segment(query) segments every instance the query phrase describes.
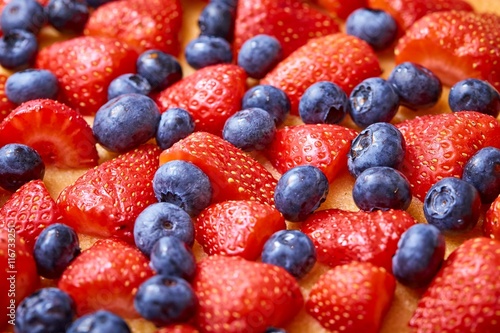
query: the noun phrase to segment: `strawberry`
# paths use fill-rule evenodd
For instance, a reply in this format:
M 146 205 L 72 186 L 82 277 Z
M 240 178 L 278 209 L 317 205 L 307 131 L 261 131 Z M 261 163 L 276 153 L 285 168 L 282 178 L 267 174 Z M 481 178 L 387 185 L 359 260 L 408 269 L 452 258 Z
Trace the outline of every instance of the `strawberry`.
M 500 196 L 498 196 L 491 204 L 489 208 L 486 212 L 485 217 L 483 224 L 483 231 L 485 236 L 495 239 L 500 239 Z
M 336 83 L 348 94 L 358 84 L 366 78 L 377 76 L 381 73 L 380 65 L 377 57 L 373 50 L 367 43 L 356 37 L 340 33 L 312 39 L 293 53 L 279 64 L 261 80 L 261 84 L 268 84 L 273 85 L 285 91 L 290 99 L 291 105 L 291 113 L 297 115 L 299 101 L 302 95 L 309 86 L 319 81 L 330 81 Z
M 163 151 L 160 156 L 160 165 L 172 160 L 185 160 L 193 163 L 201 169 L 210 179 L 213 191 L 212 203 L 229 200 L 255 200 L 272 206 L 274 202 L 274 192 L 276 181 L 270 172 L 261 164 L 245 153 L 228 142 L 217 136 L 206 132 L 196 132 L 178 142 L 168 149 Z
M 36 67 L 49 70 L 58 78 L 60 86 L 58 99 L 69 106 L 85 115 L 93 115 L 107 100 L 107 89 L 113 79 L 123 74 L 136 72 L 136 61 L 138 54 L 128 45 L 113 38 L 87 36 L 83 36 L 64 41 L 57 42 L 43 49 L 37 54 Z
M 444 333 L 459 332 L 476 332 L 491 333 L 500 331 L 500 323 L 498 319 L 500 311 L 500 281 L 498 277 L 500 273 L 500 241 L 480 237 L 467 240 L 456 249 L 448 258 L 439 272 L 418 302 L 417 307 L 409 323 L 415 332 L 440 332 Z
M 281 173 L 283 173 L 292 168 L 299 165 L 309 164 L 320 168 L 331 182 L 339 172 L 347 166 L 347 154 L 350 148 L 351 142 L 357 135 L 357 131 L 333 124 L 303 124 L 305 125 L 287 126 L 277 130 L 274 139 L 264 152 L 266 156 L 277 170 Z
M 276 208 L 256 201 L 224 201 L 210 206 L 201 212 L 196 221 L 196 239 L 201 245 L 206 253 L 210 255 L 217 254 L 221 254 L 230 256 L 237 255 L 249 260 L 254 260 L 260 257 L 264 244 L 272 234 L 280 230 L 286 229 L 285 219 Z
M 359 8 L 367 7 L 367 0 L 315 0 L 316 3 L 327 10 L 329 12 L 344 20 L 355 10 Z
M 439 180 L 446 177 L 461 177 L 464 165 L 472 155 L 482 148 L 489 146 L 500 148 L 500 124 L 495 118 L 481 113 L 470 111 L 435 115 L 428 115 L 405 121 L 397 125 L 398 129 L 402 132 L 406 142 L 406 152 L 401 170 L 408 179 L 411 185 L 412 194 L 422 200 L 431 186 Z
M 214 255 L 199 261 L 198 270 L 193 282 L 193 287 L 199 301 L 199 308 L 195 318 L 198 326 L 202 332 L 223 332 L 228 333 L 251 332 L 264 332 L 269 326 L 282 327 L 293 319 L 303 306 L 303 298 L 297 281 L 287 272 L 283 268 L 259 262 L 248 261 L 239 257 L 229 257 Z
M 348 264 L 337 266 L 321 275 L 317 282 L 312 287 L 305 307 L 307 312 L 318 321 L 322 326 L 330 331 L 339 332 L 359 332 L 374 333 L 379 332 L 382 321 L 390 306 L 395 293 L 396 283 L 395 278 L 382 267 L 377 267 L 367 262 L 354 262 Z
M 75 302 L 77 312 L 79 316 L 101 309 L 107 310 L 126 318 L 133 318 L 139 316 L 133 305 L 135 293 L 142 282 L 155 274 L 149 266 L 149 261 L 137 248 L 117 239 L 102 239 L 97 241 L 89 248 L 81 253 L 66 269 L 58 282 L 58 287 L 69 294 Z
M 47 99 L 30 100 L 20 105 L 9 114 L 0 124 L 0 146 L 10 143 L 22 143 L 35 149 L 41 156 L 45 164 L 50 164 L 62 168 L 87 168 L 97 165 L 98 157 L 96 142 L 91 128 L 80 113 L 65 105 L 56 101 Z
M 0 121 L 2 121 L 16 106 L 15 104 L 9 101 L 5 93 L 5 84 L 8 77 L 4 75 L 0 74 Z
M 241 100 L 246 90 L 246 75 L 243 69 L 235 65 L 227 64 L 221 64 L 203 68 L 188 76 L 162 91 L 154 98 L 162 112 L 174 107 L 178 107 L 186 109 L 193 117 L 195 124 L 195 130 L 200 131 L 205 131 L 219 135 L 222 135 L 222 130 L 226 120 L 232 115 L 241 109 Z
M 317 251 L 318 261 L 332 267 L 354 261 L 369 262 L 377 266 L 383 267 L 392 272 L 392 257 L 397 249 L 397 244 L 402 233 L 417 222 L 407 211 L 394 210 L 369 212 L 361 211 L 354 212 L 337 209 L 328 209 L 313 213 L 303 224 L 301 230 L 312 239 Z
M 57 201 L 63 215 L 63 220 L 80 233 L 104 237 L 114 236 L 133 244 L 133 226 L 136 218 L 142 210 L 152 203 L 157 202 L 152 186 L 152 180 L 158 166 L 159 150 L 157 146 L 148 144 L 128 152 L 87 171 L 71 185 L 65 188 L 60 194 Z
M 197 329 L 187 324 L 175 324 L 177 325 L 172 325 L 164 327 L 156 331 L 155 333 L 200 333 Z
M 114 1 L 106 3 L 92 12 L 84 29 L 84 34 L 91 36 L 100 36 L 117 38 L 135 48 L 140 53 L 150 49 L 157 49 L 176 56 L 180 50 L 179 34 L 182 24 L 182 8 L 179 0 L 150 0 L 146 1 L 126 0 L 118 2 Z
M 405 36 L 400 39 L 395 49 L 396 63 L 411 61 L 420 64 L 434 72 L 444 84 L 451 86 L 461 80 L 468 78 L 475 78 L 487 81 L 497 89 L 500 89 L 500 71 L 498 65 L 500 61 L 500 16 L 493 14 L 483 14 L 471 12 L 439 12 L 430 14 L 421 19 L 408 29 Z

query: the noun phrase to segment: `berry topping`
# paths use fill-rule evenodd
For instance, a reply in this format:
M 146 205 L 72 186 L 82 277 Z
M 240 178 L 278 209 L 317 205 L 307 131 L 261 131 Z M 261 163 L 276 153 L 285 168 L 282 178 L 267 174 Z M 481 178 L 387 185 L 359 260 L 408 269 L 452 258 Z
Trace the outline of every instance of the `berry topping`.
M 50 71 L 33 69 L 28 69 L 12 74 L 7 80 L 5 84 L 5 93 L 8 99 L 14 103 L 19 105 L 30 100 L 39 99 L 56 99 L 59 88 L 57 78 Z
M 147 50 L 138 57 L 136 67 L 137 65 L 137 73 L 148 80 L 153 91 L 159 91 L 164 89 L 180 80 L 182 77 L 183 71 L 177 59 L 171 55 L 158 50 Z
M 475 79 L 466 79 L 456 83 L 451 89 L 449 94 L 448 101 L 450 107 L 453 112 L 462 111 L 475 111 L 491 115 L 491 116 L 496 117 L 500 112 L 500 93 L 491 85 L 486 81 Z
M 465 165 L 462 176 L 462 179 L 472 184 L 478 191 L 483 203 L 490 203 L 497 198 L 500 193 L 500 149 L 492 147 L 486 147 L 481 149 L 470 158 Z
M 218 64 L 231 63 L 233 59 L 233 55 L 231 50 L 231 46 L 228 41 L 220 37 L 202 35 L 189 42 L 185 49 L 185 56 L 186 60 L 191 67 L 198 69 Z
M 1 30 L 5 33 L 8 33 L 16 29 L 28 31 L 36 35 L 47 22 L 47 14 L 45 11 L 43 6 L 38 2 L 34 0 L 9 0 L 1 12 L 0 21 Z
M 86 0 L 50 0 L 46 8 L 48 19 L 48 23 L 58 31 L 72 33 L 80 33 L 82 32 L 89 17 L 89 8 Z
M 242 109 L 255 108 L 260 108 L 267 111 L 272 115 L 277 126 L 283 123 L 283 122 L 290 112 L 291 105 L 288 96 L 281 89 L 268 85 L 257 85 L 247 90 L 242 99 Z
M 122 318 L 111 312 L 104 310 L 98 310 L 98 311 L 85 315 L 79 318 L 73 322 L 66 332 L 67 333 L 105 333 L 109 332 L 118 333 L 132 333 L 128 325 Z
M 367 8 L 359 8 L 349 15 L 346 21 L 346 33 L 357 37 L 365 41 L 376 50 L 382 50 L 387 48 L 396 40 L 397 32 L 397 24 L 394 18 L 388 13 L 382 10 L 379 10 Z
M 190 281 L 194 276 L 196 269 L 196 263 L 195 258 L 189 246 L 185 242 L 174 236 L 166 236 L 159 239 L 152 248 L 150 256 L 151 260 L 150 266 L 154 269 L 157 274 L 164 276 L 170 276 L 179 277 Z
M 500 239 L 500 196 L 498 196 L 491 204 L 489 208 L 486 212 L 485 217 L 483 223 L 483 233 L 488 237 L 495 239 Z
M 136 93 L 134 94 L 148 95 L 151 91 L 151 86 L 147 80 L 147 79 L 143 77 L 138 74 L 123 74 L 113 80 L 108 87 L 108 101 L 120 95 L 127 94 Z
M 230 41 L 232 38 L 234 26 L 235 14 L 235 8 L 227 4 L 223 1 L 211 1 L 203 8 L 198 18 L 198 26 L 200 30 L 200 35 L 219 37 Z
M 186 110 L 179 108 L 171 108 L 162 113 L 160 119 L 156 134 L 156 141 L 159 147 L 163 150 L 170 148 L 175 143 L 193 133 L 195 129 L 194 121 L 191 115 Z
M 45 165 L 42 159 L 36 150 L 28 146 L 22 144 L 10 143 L 0 148 L 0 187 L 9 191 L 14 192 L 22 186 L 32 180 L 39 179 L 43 179 L 45 172 Z
M 239 52 L 237 62 L 239 66 L 243 68 L 250 78 L 261 79 L 281 61 L 283 57 L 283 51 L 280 42 L 275 37 L 263 34 L 261 34 L 253 37 L 244 42 Z
M 13 70 L 17 70 L 25 68 L 33 64 L 37 56 L 39 45 L 36 36 L 32 33 L 24 30 L 14 29 L 4 34 L 0 39 L 0 65 L 7 69 Z
M 303 122 L 307 124 L 323 124 L 321 123 L 334 124 L 339 123 L 342 121 L 346 114 L 350 112 L 350 105 L 349 100 L 345 92 L 337 84 L 326 81 L 321 81 L 313 84 L 306 89 L 299 102 L 298 111 Z

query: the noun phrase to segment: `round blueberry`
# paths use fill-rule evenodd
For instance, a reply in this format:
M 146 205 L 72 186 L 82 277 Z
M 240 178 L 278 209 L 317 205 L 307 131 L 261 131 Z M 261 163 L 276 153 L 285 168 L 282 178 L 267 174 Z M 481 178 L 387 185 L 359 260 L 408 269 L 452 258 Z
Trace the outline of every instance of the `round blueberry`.
M 429 224 L 434 225 L 442 231 L 455 231 L 459 232 L 471 230 L 477 224 L 480 214 L 481 202 L 479 193 L 473 185 L 463 180 L 452 177 L 448 177 L 442 179 L 433 185 L 428 192 L 424 200 L 424 206 L 423 208 L 425 217 Z
M 138 94 L 123 94 L 109 101 L 101 107 L 96 113 L 93 126 L 93 132 L 96 139 L 103 147 L 110 151 L 122 153 L 130 150 L 146 142 L 155 136 L 157 127 L 160 119 L 160 112 L 155 102 L 150 98 L 146 96 Z
M 415 224 L 403 233 L 398 243 L 398 248 L 392 259 L 392 266 L 393 274 L 400 283 L 415 288 L 419 288 L 424 287 L 429 284 L 439 270 L 444 259 L 445 251 L 445 240 L 443 235 L 438 228 L 428 224 Z
M 113 313 L 105 310 L 98 310 L 98 311 L 85 315 L 77 319 L 73 323 L 65 333 L 107 333 L 111 332 L 116 333 L 131 333 L 130 328 L 125 320 Z
M 150 265 L 159 275 L 166 276 L 174 276 L 182 278 L 186 280 L 190 280 L 193 278 L 196 271 L 196 261 L 191 249 L 184 242 L 177 238 L 172 236 L 167 236 L 159 239 L 153 247 L 150 255 L 151 261 Z
M 18 105 L 27 101 L 37 99 L 56 99 L 59 88 L 57 77 L 50 71 L 42 69 L 28 69 L 14 73 L 6 79 L 5 90 L 5 94 L 10 101 Z
M 161 165 L 156 172 L 153 178 L 153 190 L 158 201 L 170 203 L 182 209 L 192 217 L 196 216 L 205 208 L 210 204 L 212 197 L 212 188 L 210 180 L 204 172 L 193 163 L 181 160 L 174 160 Z
M 46 8 L 49 24 L 53 26 L 57 30 L 63 32 L 76 33 L 80 33 L 82 32 L 89 17 L 89 10 L 85 0 L 50 0 Z
M 43 179 L 45 172 L 45 165 L 37 151 L 30 147 L 22 144 L 12 143 L 14 144 L 8 144 L 0 148 L 0 186 L 6 190 L 13 192 L 31 180 L 39 179 Z
M 159 50 L 147 50 L 138 57 L 136 64 L 138 76 L 139 75 L 147 79 L 150 84 L 152 91 L 160 91 L 170 86 L 180 80 L 183 75 L 182 67 L 175 57 Z
M 394 18 L 388 13 L 382 10 L 365 8 L 359 8 L 349 15 L 346 21 L 346 33 L 355 36 L 365 41 L 376 50 L 382 50 L 388 47 L 393 43 L 397 36 L 397 24 Z
M 129 94 L 133 93 L 143 95 L 148 95 L 151 91 L 151 87 L 148 81 L 143 77 L 138 74 L 130 74 L 124 74 L 119 76 L 113 80 L 108 87 L 108 100 L 110 100 L 121 95 L 125 94 Z
M 93 8 L 96 8 L 109 2 L 115 1 L 117 0 L 86 0 L 87 5 Z
M 272 142 L 276 132 L 276 128 L 274 120 L 270 113 L 260 108 L 251 108 L 236 112 L 236 113 L 226 120 L 223 130 L 222 135 L 225 140 L 231 143 L 235 146 L 245 151 L 262 150 Z
M 497 198 L 500 193 L 500 149 L 493 147 L 486 147 L 481 149 L 468 160 L 463 170 L 462 179 L 473 185 L 478 190 L 482 203 L 490 203 Z
M 222 2 L 210 2 L 202 10 L 198 18 L 198 24 L 200 31 L 200 35 L 219 37 L 229 41 L 233 31 L 235 9 Z
M 210 0 L 210 3 L 215 3 L 222 4 L 229 7 L 230 8 L 234 10 L 236 10 L 237 4 L 238 4 L 238 0 Z
M 450 90 L 448 101 L 450 107 L 453 112 L 462 111 L 475 111 L 490 115 L 496 118 L 500 112 L 500 94 L 493 86 L 486 81 L 472 78 L 469 78 L 456 83 Z
M 170 148 L 175 143 L 193 133 L 195 128 L 194 120 L 189 112 L 180 108 L 171 108 L 162 113 L 156 135 L 156 141 L 159 147 L 163 150 Z
M 336 124 L 343 120 L 345 116 L 350 110 L 350 104 L 349 99 L 345 92 L 336 84 L 328 81 L 321 81 L 316 83 L 315 83 L 306 89 L 299 102 L 299 114 L 304 123 L 314 124 L 319 123 Z
M 284 91 L 276 87 L 269 85 L 258 85 L 247 90 L 242 99 L 242 109 L 257 108 L 265 110 L 271 114 L 275 122 L 276 126 L 281 125 L 290 112 L 291 106 L 290 100 Z
M 9 0 L 3 9 L 0 16 L 0 26 L 3 33 L 8 33 L 16 29 L 28 31 L 36 35 L 47 22 L 47 16 L 43 6 L 35 0 Z
M 244 69 L 248 76 L 257 79 L 261 79 L 283 59 L 283 50 L 281 44 L 275 37 L 269 35 L 261 34 L 253 37 L 244 42 L 239 51 L 237 62 L 240 67 Z
M 15 29 L 3 35 L 0 39 L 0 65 L 7 69 L 14 70 L 25 68 L 34 63 L 38 50 L 38 42 L 36 37 L 33 33 L 23 30 Z
M 185 57 L 188 64 L 193 68 L 198 69 L 209 66 L 224 63 L 231 63 L 233 59 L 230 43 L 223 38 L 208 36 L 199 36 L 188 43 L 185 49 Z
M 293 167 L 283 174 L 279 180 L 275 189 L 274 199 L 276 208 L 280 211 L 287 220 L 294 222 L 302 221 L 319 207 L 325 200 L 328 194 L 329 188 L 328 180 L 323 172 L 316 167 L 309 165 Z

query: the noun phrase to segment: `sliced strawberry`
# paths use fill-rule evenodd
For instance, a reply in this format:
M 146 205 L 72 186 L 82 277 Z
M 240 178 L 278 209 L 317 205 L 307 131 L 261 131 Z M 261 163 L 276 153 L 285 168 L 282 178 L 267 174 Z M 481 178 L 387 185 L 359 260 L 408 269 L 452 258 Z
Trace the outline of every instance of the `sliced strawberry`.
M 500 239 L 500 196 L 498 196 L 491 204 L 485 215 L 485 218 L 483 224 L 483 231 L 485 236 L 495 239 Z
M 347 167 L 347 154 L 350 148 L 351 142 L 358 134 L 355 130 L 333 124 L 303 124 L 305 125 L 289 126 L 277 130 L 273 141 L 264 152 L 266 156 L 277 170 L 281 173 L 284 173 L 295 166 L 308 164 L 320 168 L 331 182 L 339 172 Z
M 199 309 L 195 316 L 197 325 L 202 332 L 223 332 L 228 333 L 251 332 L 264 332 L 269 326 L 282 327 L 293 319 L 303 306 L 303 298 L 300 288 L 296 280 L 287 272 L 283 268 L 259 262 L 248 261 L 239 257 L 228 257 L 216 255 L 206 258 L 199 262 L 197 273 L 193 282 L 193 286 L 199 301 Z
M 500 148 L 500 123 L 494 118 L 488 115 L 470 111 L 424 116 L 405 121 L 397 125 L 398 129 L 402 132 L 406 142 L 406 152 L 401 170 L 409 180 L 413 195 L 422 200 L 431 186 L 439 180 L 446 177 L 461 177 L 464 165 L 472 155 L 482 148 L 489 146 Z
M 30 146 L 40 154 L 45 164 L 49 164 L 63 168 L 87 168 L 97 165 L 98 157 L 96 142 L 91 128 L 80 113 L 63 104 L 53 100 L 46 99 L 30 100 L 20 105 L 7 116 L 0 124 L 0 146 L 10 143 L 20 143 Z
M 367 7 L 367 0 L 347 0 L 349 1 L 343 0 L 316 0 L 315 2 L 319 5 L 327 10 L 327 11 L 344 20 L 355 10 L 363 7 Z
M 87 171 L 71 185 L 65 188 L 60 194 L 57 201 L 63 215 L 64 221 L 80 233 L 103 237 L 117 237 L 133 244 L 133 225 L 138 214 L 152 203 L 157 202 L 152 186 L 152 180 L 158 166 L 159 147 L 152 145 L 144 145 L 136 149 L 128 152 Z
M 172 160 L 184 160 L 192 162 L 205 172 L 211 181 L 213 192 L 212 203 L 229 200 L 255 200 L 270 205 L 274 205 L 274 190 L 277 182 L 272 175 L 266 168 L 244 152 L 218 136 L 204 132 L 196 132 L 178 142 L 168 149 L 163 151 L 160 156 L 160 165 Z
M 462 244 L 448 257 L 440 271 L 419 301 L 417 307 L 409 324 L 416 332 L 440 332 L 444 333 L 459 332 L 500 332 L 500 323 L 498 319 L 500 311 L 500 281 L 498 277 L 500 273 L 500 241 L 486 238 L 474 238 L 466 241 Z
M 0 74 L 0 121 L 2 121 L 10 112 L 16 108 L 15 104 L 9 101 L 5 93 L 5 84 L 8 77 Z
M 65 271 L 58 282 L 58 287 L 69 294 L 75 302 L 77 311 L 79 316 L 101 309 L 107 310 L 126 318 L 133 318 L 139 316 L 133 305 L 135 295 L 140 284 L 155 274 L 149 266 L 149 261 L 137 248 L 117 239 L 103 239 L 95 242 L 93 246 L 82 252 L 70 265 Z
M 390 307 L 395 292 L 396 284 L 395 278 L 384 269 L 365 262 L 352 262 L 345 265 L 337 266 L 323 274 L 311 289 L 306 305 L 306 311 L 319 322 L 322 326 L 330 331 L 339 332 L 355 332 L 378 333 L 384 317 Z
M 175 325 L 172 325 L 164 327 L 156 331 L 155 333 L 201 333 L 197 329 L 187 324 L 179 324 Z
M 291 105 L 291 113 L 297 115 L 299 100 L 309 86 L 319 81 L 330 81 L 339 85 L 349 95 L 351 90 L 364 79 L 380 75 L 381 71 L 378 59 L 372 48 L 367 43 L 356 37 L 345 34 L 339 33 L 313 39 L 298 49 L 274 68 L 260 83 L 273 85 L 285 91 L 290 99 Z

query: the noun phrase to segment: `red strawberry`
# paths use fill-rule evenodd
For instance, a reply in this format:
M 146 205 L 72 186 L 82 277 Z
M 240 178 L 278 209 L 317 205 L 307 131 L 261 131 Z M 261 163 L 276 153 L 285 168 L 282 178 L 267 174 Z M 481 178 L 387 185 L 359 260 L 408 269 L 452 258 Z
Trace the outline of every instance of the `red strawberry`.
M 5 93 L 5 84 L 8 77 L 4 75 L 0 74 L 0 121 L 2 121 L 10 112 L 16 108 L 15 104 L 9 101 Z
M 204 132 L 196 132 L 178 142 L 168 149 L 163 151 L 160 156 L 160 165 L 172 160 L 185 160 L 193 163 L 206 173 L 211 182 L 213 190 L 212 203 L 229 200 L 255 200 L 269 205 L 274 205 L 274 192 L 276 181 L 270 172 L 258 162 L 248 155 L 228 142 L 215 135 Z
M 36 67 L 49 70 L 58 78 L 60 86 L 58 99 L 64 103 L 85 115 L 93 115 L 107 100 L 107 89 L 112 80 L 120 75 L 127 73 L 134 73 L 136 69 L 136 60 L 138 55 L 132 48 L 116 39 L 104 37 L 83 36 L 64 41 L 57 42 L 41 50 L 38 54 L 36 61 Z
M 189 325 L 185 324 L 176 324 L 178 325 L 173 325 L 161 328 L 154 333 L 200 333 L 197 329 Z
M 392 257 L 396 252 L 399 239 L 403 232 L 416 223 L 413 217 L 405 211 L 395 210 L 367 212 L 362 211 L 354 212 L 335 209 L 328 209 L 313 213 L 304 223 L 301 230 L 312 239 L 317 251 L 318 261 L 333 267 L 355 261 L 369 262 L 377 266 L 383 267 L 392 272 Z
M 416 332 L 439 332 L 443 333 L 460 332 L 474 332 L 491 333 L 500 331 L 500 322 L 499 318 L 500 308 L 500 281 L 498 277 L 500 273 L 500 241 L 484 238 L 474 238 L 466 241 L 457 248 L 449 257 L 420 300 L 409 324 Z
M 299 47 L 303 45 L 311 38 L 327 35 L 339 32 L 339 27 L 336 21 L 331 17 L 315 9 L 305 2 L 300 0 L 239 0 L 238 2 L 234 34 L 234 47 L 235 51 L 239 50 L 244 42 L 254 36 L 260 34 L 265 34 L 273 36 L 279 40 L 283 48 L 283 57 L 287 56 Z
M 203 68 L 174 84 L 158 94 L 155 99 L 161 111 L 164 112 L 170 108 L 179 107 L 186 109 L 193 117 L 195 124 L 195 130 L 200 131 L 205 131 L 219 135 L 221 135 L 225 121 L 232 115 L 241 109 L 241 101 L 246 89 L 246 75 L 242 68 L 235 65 L 227 64 L 221 64 Z
M 487 210 L 483 224 L 483 228 L 484 234 L 488 237 L 495 239 L 500 239 L 500 196 L 498 196 L 491 204 L 490 208 Z
M 108 310 L 126 318 L 133 318 L 139 316 L 133 305 L 134 297 L 138 287 L 148 278 L 155 274 L 149 266 L 149 261 L 137 248 L 117 239 L 104 239 L 98 241 L 92 246 L 80 254 L 65 271 L 58 282 L 58 287 L 69 294 L 75 302 L 78 316 L 101 309 Z
M 282 327 L 293 319 L 303 306 L 303 298 L 300 288 L 296 280 L 282 268 L 261 262 L 247 261 L 239 257 L 227 257 L 215 255 L 204 259 L 198 264 L 198 271 L 192 284 L 199 301 L 199 309 L 195 316 L 198 326 L 202 332 L 222 332 L 229 333 L 252 332 L 264 332 L 267 327 Z
M 380 75 L 381 71 L 378 59 L 372 48 L 365 42 L 353 36 L 340 33 L 313 39 L 298 49 L 274 68 L 260 83 L 273 85 L 285 91 L 290 99 L 291 103 L 291 113 L 297 115 L 299 101 L 302 95 L 309 86 L 319 81 L 330 81 L 339 85 L 347 94 L 364 79 Z
M 367 0 L 316 0 L 317 3 L 324 8 L 329 12 L 335 15 L 344 20 L 355 10 L 363 7 L 367 7 Z
M 395 292 L 396 284 L 395 278 L 382 267 L 377 267 L 367 262 L 352 262 L 345 265 L 337 266 L 323 274 L 311 289 L 306 305 L 306 311 L 324 327 L 330 331 L 339 332 L 355 332 L 378 333 L 384 317 L 390 307 Z
M 347 154 L 350 148 L 351 142 L 357 135 L 356 131 L 342 126 L 331 124 L 305 124 L 301 125 L 284 127 L 276 131 L 274 139 L 265 151 L 266 156 L 277 170 L 282 173 L 298 165 L 310 164 L 320 168 L 331 182 L 339 172 L 347 166 Z
M 488 115 L 470 111 L 465 111 L 454 113 L 422 116 L 414 119 L 405 121 L 397 125 L 398 129 L 402 132 L 406 142 L 406 149 L 405 158 L 401 170 L 409 180 L 412 188 L 412 194 L 422 200 L 431 186 L 439 180 L 446 177 L 461 177 L 464 165 L 472 155 L 482 148 L 489 146 L 500 148 L 500 123 L 494 118 Z
M 272 234 L 280 230 L 286 229 L 285 220 L 279 211 L 273 207 L 256 201 L 224 201 L 210 206 L 203 210 L 197 218 L 196 225 L 196 239 L 203 247 L 204 251 L 210 255 L 217 254 L 229 255 L 230 256 L 237 255 L 249 260 L 254 260 L 260 257 L 264 244 Z
M 489 81 L 496 89 L 500 89 L 500 70 L 498 64 L 500 60 L 500 16 L 493 14 L 482 14 L 471 12 L 439 12 L 430 14 L 421 19 L 408 29 L 405 36 L 400 39 L 395 49 L 396 63 L 410 61 L 421 64 L 435 73 L 443 83 L 451 86 L 458 81 L 468 78 L 476 78 Z
M 136 48 L 139 54 L 149 49 L 157 49 L 173 55 L 177 55 L 180 49 L 179 34 L 182 24 L 182 8 L 179 0 L 152 0 L 144 1 L 128 0 L 108 2 L 97 8 L 90 16 L 84 31 L 84 35 L 111 37 L 116 38 Z
M 152 188 L 152 180 L 158 166 L 158 158 L 160 151 L 156 145 L 144 145 L 136 149 L 128 152 L 87 171 L 71 185 L 65 188 L 60 194 L 57 201 L 63 215 L 64 221 L 80 233 L 104 237 L 117 237 L 133 244 L 133 225 L 138 214 L 149 205 L 157 201 Z
M 22 143 L 35 149 L 41 156 L 45 164 L 49 164 L 63 168 L 88 168 L 96 165 L 98 161 L 98 156 L 95 139 L 91 128 L 80 113 L 63 104 L 53 100 L 41 99 L 29 101 L 20 105 L 7 116 L 0 124 L 0 146 L 10 143 Z

